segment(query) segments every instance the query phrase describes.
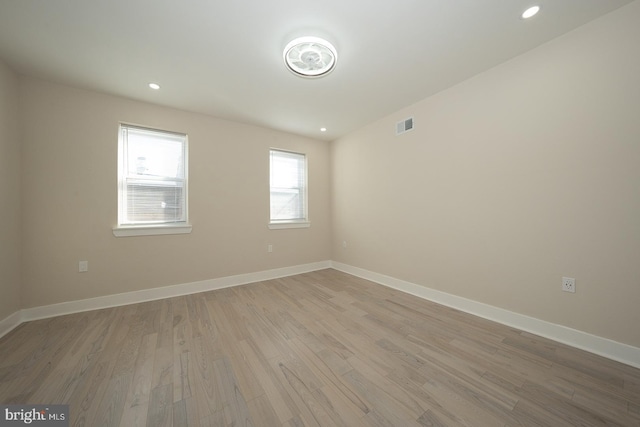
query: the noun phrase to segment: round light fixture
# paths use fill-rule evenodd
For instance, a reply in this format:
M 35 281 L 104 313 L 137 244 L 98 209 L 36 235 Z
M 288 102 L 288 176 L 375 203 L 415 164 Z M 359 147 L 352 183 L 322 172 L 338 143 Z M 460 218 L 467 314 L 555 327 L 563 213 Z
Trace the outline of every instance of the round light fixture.
M 313 78 L 323 76 L 331 72 L 335 67 L 337 60 L 337 52 L 332 44 L 323 39 L 316 37 L 307 36 L 298 38 L 287 44 L 283 53 L 283 58 L 288 69 L 297 75 L 304 77 L 309 77 Z
M 149 86 L 151 89 L 158 90 L 160 89 L 160 86 L 156 83 L 149 83 Z
M 529 8 L 524 11 L 521 16 L 524 19 L 528 19 L 536 15 L 540 10 L 540 6 L 538 6 L 536 5 Z
M 320 129 L 321 132 L 325 132 L 328 130 L 324 127 L 323 127 L 321 128 Z

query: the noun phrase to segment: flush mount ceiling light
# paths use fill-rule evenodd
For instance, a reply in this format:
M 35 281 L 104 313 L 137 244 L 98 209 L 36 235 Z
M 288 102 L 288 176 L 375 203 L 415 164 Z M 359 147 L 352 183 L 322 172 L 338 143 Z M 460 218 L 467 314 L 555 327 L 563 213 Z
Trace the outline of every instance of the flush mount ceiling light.
M 158 90 L 160 89 L 160 86 L 156 83 L 149 83 L 149 85 L 148 85 L 151 89 Z
M 298 38 L 288 43 L 283 52 L 283 58 L 288 69 L 297 75 L 312 78 L 324 76 L 333 70 L 337 61 L 337 52 L 332 44 L 323 39 L 316 37 L 307 36 Z
M 521 17 L 524 19 L 528 19 L 536 15 L 540 10 L 540 6 L 535 5 L 527 9 L 522 13 Z

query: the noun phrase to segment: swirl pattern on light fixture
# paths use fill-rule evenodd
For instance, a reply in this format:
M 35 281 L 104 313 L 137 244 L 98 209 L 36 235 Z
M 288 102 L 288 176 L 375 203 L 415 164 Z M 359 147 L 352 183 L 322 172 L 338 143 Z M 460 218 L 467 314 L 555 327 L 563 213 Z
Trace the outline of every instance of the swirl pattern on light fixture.
M 333 45 L 325 40 L 317 37 L 300 37 L 290 42 L 285 48 L 283 54 L 285 63 L 290 71 L 300 76 L 307 77 L 320 77 L 326 75 L 334 69 L 337 61 L 337 53 Z

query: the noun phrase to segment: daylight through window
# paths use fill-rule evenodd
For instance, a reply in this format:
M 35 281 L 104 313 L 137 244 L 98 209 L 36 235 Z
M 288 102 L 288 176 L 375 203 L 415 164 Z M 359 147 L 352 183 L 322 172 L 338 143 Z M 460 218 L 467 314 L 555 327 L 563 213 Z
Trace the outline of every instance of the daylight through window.
M 119 143 L 119 226 L 143 226 L 168 224 L 179 225 L 187 223 L 187 135 L 125 125 L 121 125 Z
M 307 214 L 307 173 L 306 156 L 302 154 L 272 149 L 270 153 L 270 223 L 283 223 L 304 222 L 308 221 Z

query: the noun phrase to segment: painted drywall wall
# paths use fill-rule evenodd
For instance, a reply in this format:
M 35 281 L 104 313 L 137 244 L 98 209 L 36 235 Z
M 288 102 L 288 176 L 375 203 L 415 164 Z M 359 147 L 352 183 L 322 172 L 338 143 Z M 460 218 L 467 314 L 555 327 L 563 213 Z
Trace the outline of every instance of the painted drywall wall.
M 332 143 L 333 260 L 565 326 L 640 348 L 640 127 L 640 48 L 640 2 L 636 2 L 458 85 L 389 116 Z M 416 129 L 395 137 L 395 123 L 413 115 Z M 561 292 L 562 276 L 576 278 L 576 294 Z
M 18 77 L 0 60 L 0 207 L 0 320 L 4 319 L 20 309 L 20 294 L 21 272 L 20 268 L 21 238 L 20 232 L 21 228 L 20 208 L 21 204 L 20 193 L 20 154 L 18 112 Z
M 211 279 L 321 261 L 330 259 L 329 143 L 214 118 L 21 77 L 20 83 L 23 153 L 23 308 Z M 124 122 L 186 133 L 189 139 L 189 215 L 193 229 L 191 234 L 115 238 L 112 231 L 117 219 L 117 148 L 118 124 Z M 308 158 L 310 229 L 269 230 L 269 147 L 286 149 L 306 153 Z M 78 273 L 79 260 L 89 261 L 89 272 Z M 273 245 L 273 253 L 266 252 L 268 244 Z

